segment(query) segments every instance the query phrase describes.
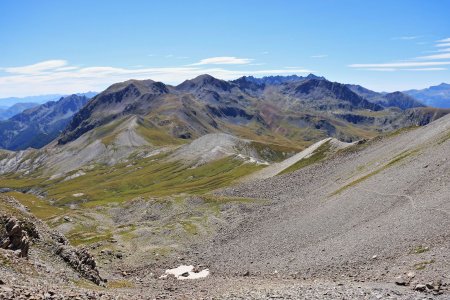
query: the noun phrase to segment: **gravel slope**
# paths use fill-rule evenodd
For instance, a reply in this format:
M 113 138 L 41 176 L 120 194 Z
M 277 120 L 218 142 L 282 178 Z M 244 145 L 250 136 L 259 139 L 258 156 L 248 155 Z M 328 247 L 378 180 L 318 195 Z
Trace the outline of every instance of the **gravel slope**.
M 372 143 L 359 152 L 343 154 L 319 164 L 308 167 L 294 173 L 245 184 L 222 191 L 224 195 L 268 199 L 270 204 L 248 212 L 246 216 L 240 216 L 240 225 L 224 227 L 222 231 L 211 243 L 209 249 L 202 254 L 209 264 L 212 274 L 251 274 L 259 276 L 270 276 L 275 273 L 283 277 L 318 278 L 336 279 L 344 277 L 358 280 L 388 282 L 403 281 L 413 287 L 417 284 L 429 282 L 439 282 L 447 291 L 450 285 L 450 175 L 450 117 L 445 117 L 429 125 L 400 135 L 388 137 Z
M 427 126 L 360 145 L 345 149 L 326 161 L 303 168 L 297 172 L 242 184 L 217 192 L 223 195 L 257 199 L 246 204 L 228 205 L 227 209 L 220 207 L 219 231 L 210 239 L 193 241 L 196 245 L 185 244 L 185 252 L 172 261 L 162 261 L 154 268 L 143 259 L 141 268 L 122 266 L 113 271 L 113 278 L 126 280 L 132 286 L 120 288 L 98 288 L 76 286 L 73 281 L 67 279 L 76 274 L 59 261 L 55 265 L 46 258 L 53 259 L 49 254 L 34 263 L 33 248 L 30 255 L 40 278 L 29 276 L 25 271 L 12 268 L 0 268 L 0 299 L 13 299 L 23 295 L 33 295 L 40 299 L 49 298 L 51 290 L 55 299 L 79 298 L 85 299 L 332 299 L 450 299 L 450 115 Z M 210 269 L 211 275 L 204 280 L 178 281 L 173 278 L 159 279 L 165 270 L 182 264 L 200 266 Z M 18 260 L 18 266 L 27 266 L 28 261 Z M 144 215 L 148 214 L 147 210 L 138 209 Z M 46 273 L 46 267 L 54 272 Z M 124 211 L 117 211 L 124 217 Z
M 304 150 L 294 155 L 293 156 L 278 163 L 274 163 L 267 167 L 259 171 L 252 174 L 241 180 L 243 182 L 255 180 L 259 180 L 268 178 L 273 177 L 301 160 L 309 157 L 314 154 L 314 152 L 327 142 L 330 142 L 331 146 L 334 151 L 348 147 L 354 143 L 348 143 L 342 142 L 334 138 L 327 138 L 322 140 L 315 143 Z

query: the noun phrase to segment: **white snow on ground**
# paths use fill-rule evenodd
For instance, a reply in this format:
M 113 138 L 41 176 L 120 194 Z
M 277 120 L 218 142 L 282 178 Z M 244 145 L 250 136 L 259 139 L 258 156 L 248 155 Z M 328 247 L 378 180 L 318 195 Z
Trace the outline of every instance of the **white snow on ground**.
M 158 155 L 159 154 L 168 149 L 166 148 L 160 148 L 162 149 L 157 149 L 152 151 L 144 156 L 144 158 L 147 158 Z
M 250 156 L 246 156 L 242 154 L 239 154 L 236 156 L 244 160 L 249 163 L 255 163 L 257 165 L 269 165 L 269 163 L 265 161 L 261 160 L 258 159 Z
M 164 278 L 168 276 L 169 275 L 174 275 L 177 279 L 181 280 L 190 279 L 196 279 L 205 278 L 210 274 L 209 269 L 205 269 L 199 272 L 194 272 L 194 267 L 193 265 L 185 266 L 187 265 L 182 265 L 178 267 L 173 269 L 169 269 L 165 271 L 165 275 L 163 275 L 159 278 Z
M 62 176 L 62 174 L 61 173 L 57 173 L 53 175 L 47 180 L 53 180 L 58 178 Z
M 84 193 L 74 193 L 76 194 L 72 194 L 72 196 L 77 197 L 85 196 L 84 195 Z
M 72 175 L 68 176 L 63 180 L 65 181 L 70 180 L 78 177 L 86 175 L 86 173 L 81 170 L 78 171 Z

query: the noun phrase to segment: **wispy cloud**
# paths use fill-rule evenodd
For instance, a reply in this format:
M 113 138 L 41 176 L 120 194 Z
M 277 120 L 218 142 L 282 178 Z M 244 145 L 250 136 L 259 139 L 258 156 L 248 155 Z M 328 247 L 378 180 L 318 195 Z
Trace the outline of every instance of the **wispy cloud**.
M 191 64 L 191 66 L 208 65 L 239 65 L 252 63 L 253 59 L 245 58 L 241 58 L 230 56 L 224 56 L 222 57 L 214 57 L 203 59 L 196 63 Z
M 317 54 L 319 55 L 314 55 L 310 57 L 312 58 L 325 58 L 329 56 L 326 54 Z
M 442 62 L 406 62 L 390 63 L 368 64 L 353 64 L 349 65 L 349 67 L 354 68 L 401 68 L 420 67 L 437 66 L 446 65 L 450 65 L 450 61 L 446 61 Z
M 397 70 L 398 69 L 392 68 L 386 68 L 382 67 L 384 68 L 358 68 L 361 70 L 375 71 L 382 72 L 393 72 Z
M 431 51 L 429 52 L 436 53 L 450 52 L 450 48 L 443 48 L 433 51 Z
M 45 61 L 30 65 L 23 66 L 19 67 L 15 67 L 3 68 L 1 69 L 8 73 L 25 74 L 31 75 L 36 74 L 40 74 L 47 71 L 56 69 L 58 68 L 63 69 L 67 65 L 67 61 L 63 60 L 47 60 L 49 61 Z
M 400 36 L 402 37 L 397 37 L 391 38 L 394 40 L 414 40 L 419 38 L 422 36 Z
M 435 68 L 386 68 L 382 67 L 384 68 L 359 68 L 359 70 L 377 71 L 380 72 L 386 72 L 405 71 L 443 71 L 448 69 L 446 68 L 439 67 Z
M 443 71 L 448 69 L 446 68 L 414 68 L 412 69 L 406 69 L 404 70 L 411 71 Z
M 435 42 L 438 44 L 434 45 L 439 49 L 430 52 L 438 53 L 440 54 L 436 54 L 430 55 L 416 57 L 416 59 L 421 60 L 435 60 L 446 59 L 450 59 L 450 38 L 439 40 Z
M 99 66 L 81 67 L 70 65 L 66 60 L 50 60 L 37 63 L 32 65 L 0 68 L 7 74 L 0 77 L 0 97 L 19 96 L 25 96 L 41 94 L 59 93 L 63 94 L 79 92 L 90 90 L 101 91 L 113 83 L 130 79 L 151 79 L 171 84 L 176 84 L 190 78 L 206 73 L 219 78 L 226 79 L 234 79 L 246 75 L 262 76 L 275 75 L 285 75 L 311 73 L 312 71 L 304 68 L 286 69 L 255 69 L 249 66 L 247 70 L 233 70 L 219 67 L 199 66 L 168 67 L 156 68 L 144 67 L 128 68 L 124 68 L 105 66 Z
M 450 59 L 450 52 L 448 53 L 437 54 L 424 56 L 417 57 L 417 59 L 426 60 L 433 60 L 446 59 Z
M 396 62 L 382 63 L 370 63 L 352 64 L 348 65 L 348 67 L 357 69 L 375 71 L 382 71 L 386 72 L 399 71 L 437 71 L 448 70 L 444 66 L 450 65 L 450 38 L 440 40 L 436 41 L 435 47 L 437 47 L 440 49 L 430 52 L 438 54 L 435 54 L 415 57 L 410 59 Z M 412 37 L 408 37 L 408 39 L 412 39 Z

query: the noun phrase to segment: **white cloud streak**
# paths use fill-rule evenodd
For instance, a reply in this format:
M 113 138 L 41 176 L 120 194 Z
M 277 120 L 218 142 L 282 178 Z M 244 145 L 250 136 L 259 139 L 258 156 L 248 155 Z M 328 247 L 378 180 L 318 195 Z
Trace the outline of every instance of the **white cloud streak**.
M 436 54 L 432 55 L 417 57 L 417 59 L 424 60 L 433 60 L 446 59 L 450 59 L 450 52 L 448 53 Z
M 49 61 L 45 61 L 30 65 L 23 66 L 19 67 L 15 67 L 3 68 L 1 69 L 8 73 L 27 74 L 29 75 L 40 74 L 46 71 L 52 70 L 56 68 L 62 68 L 66 66 L 67 65 L 67 61 L 63 60 L 47 60 Z
M 450 52 L 450 48 L 443 48 L 435 51 L 431 51 L 435 53 Z
M 177 67 L 145 68 L 122 68 L 106 66 L 78 67 L 69 65 L 67 61 L 59 60 L 50 60 L 31 65 L 25 66 L 0 68 L 8 74 L 0 77 L 0 97 L 20 96 L 24 96 L 59 93 L 64 94 L 80 92 L 91 90 L 97 91 L 101 91 L 113 83 L 130 79 L 151 79 L 170 84 L 177 84 L 187 79 L 206 73 L 216 77 L 228 80 L 237 78 L 246 75 L 262 76 L 273 75 L 285 75 L 311 73 L 311 70 L 300 68 L 288 69 L 232 70 L 223 68 L 191 66 Z
M 403 37 L 399 37 L 391 38 L 394 40 L 414 40 L 420 38 L 420 36 L 401 36 Z
M 229 56 L 224 56 L 222 57 L 214 57 L 203 59 L 196 63 L 190 65 L 192 66 L 207 65 L 239 65 L 252 63 L 253 59 L 245 58 L 240 58 Z
M 317 54 L 319 55 L 314 55 L 310 57 L 312 58 L 325 58 L 329 56 L 326 54 Z
M 440 68 L 417 68 L 409 69 L 405 69 L 403 70 L 410 71 L 442 71 L 447 70 L 447 68 L 443 68 L 439 67 Z
M 386 72 L 405 71 L 443 71 L 448 69 L 439 67 L 437 68 L 395 68 L 360 68 L 359 70 L 377 71 L 382 72 Z
M 450 61 L 446 61 L 442 62 L 407 62 L 391 63 L 369 64 L 353 64 L 349 65 L 349 67 L 354 68 L 399 68 L 420 67 L 437 66 L 446 65 L 450 65 Z
M 348 65 L 348 67 L 357 69 L 375 71 L 391 72 L 396 71 L 439 71 L 448 70 L 442 66 L 450 65 L 450 43 L 450 38 L 448 38 L 437 41 L 435 46 L 439 48 L 437 51 L 432 51 L 432 53 L 438 53 L 436 54 L 416 57 L 405 61 L 386 63 L 376 63 L 356 64 L 352 64 Z

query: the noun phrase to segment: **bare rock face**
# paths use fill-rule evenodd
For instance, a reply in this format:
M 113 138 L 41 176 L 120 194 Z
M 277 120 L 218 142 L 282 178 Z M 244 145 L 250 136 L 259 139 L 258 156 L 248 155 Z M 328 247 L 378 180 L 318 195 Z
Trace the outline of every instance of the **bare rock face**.
M 74 269 L 79 272 L 82 276 L 98 285 L 103 285 L 104 281 L 100 276 L 93 256 L 89 252 L 86 248 L 76 248 L 69 245 L 61 245 L 57 248 L 56 253 Z
M 13 251 L 17 251 L 20 257 L 27 257 L 29 249 L 30 243 L 30 239 L 26 230 L 24 229 L 23 224 L 13 217 L 10 217 L 5 224 L 5 229 L 1 237 L 1 242 L 0 247 L 4 249 L 12 250 Z

